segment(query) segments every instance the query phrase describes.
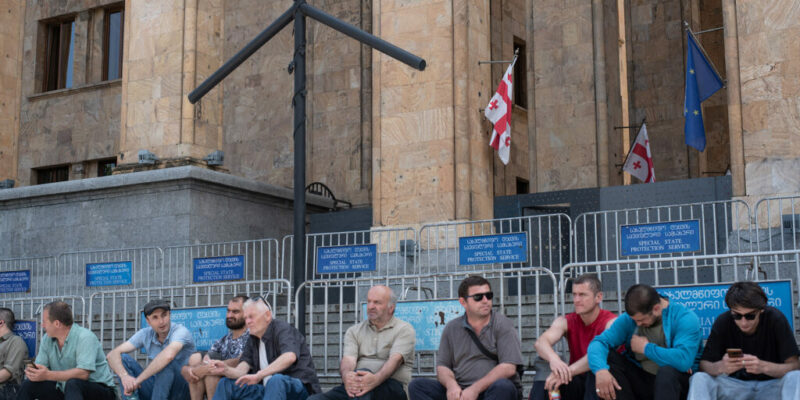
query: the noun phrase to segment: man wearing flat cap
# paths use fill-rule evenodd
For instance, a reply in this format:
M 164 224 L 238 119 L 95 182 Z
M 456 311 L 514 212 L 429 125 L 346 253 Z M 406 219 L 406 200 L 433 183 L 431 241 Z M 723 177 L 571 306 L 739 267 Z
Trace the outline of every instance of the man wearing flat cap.
M 181 369 L 196 350 L 190 331 L 184 326 L 170 322 L 170 303 L 162 298 L 148 302 L 143 309 L 148 326 L 138 331 L 128 340 L 110 352 L 107 357 L 109 364 L 114 372 L 119 376 L 125 396 L 130 396 L 136 392 L 141 400 L 189 400 L 189 386 L 181 374 Z M 135 359 L 128 354 L 138 349 L 143 349 L 150 361 L 148 366 L 143 369 Z

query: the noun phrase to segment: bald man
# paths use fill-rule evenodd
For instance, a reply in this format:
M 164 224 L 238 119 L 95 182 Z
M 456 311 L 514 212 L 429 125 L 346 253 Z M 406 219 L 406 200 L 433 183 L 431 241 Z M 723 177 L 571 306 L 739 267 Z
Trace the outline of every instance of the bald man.
M 349 328 L 345 335 L 343 356 L 339 366 L 343 384 L 327 392 L 311 396 L 308 400 L 346 400 L 350 398 L 390 400 L 407 400 L 407 386 L 411 378 L 411 372 L 414 358 L 415 332 L 410 324 L 394 317 L 396 297 L 391 289 L 385 286 L 373 286 L 367 294 L 367 320 Z

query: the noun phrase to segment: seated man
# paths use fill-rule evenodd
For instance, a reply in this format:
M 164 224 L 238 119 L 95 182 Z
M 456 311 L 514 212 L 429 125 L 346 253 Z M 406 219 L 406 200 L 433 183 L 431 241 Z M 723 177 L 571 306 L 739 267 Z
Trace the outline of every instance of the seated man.
M 728 289 L 725 301 L 730 310 L 719 315 L 714 323 L 700 362 L 700 372 L 692 375 L 689 399 L 770 399 L 796 400 L 800 398 L 800 366 L 798 349 L 793 333 L 785 316 L 775 308 L 767 306 L 767 296 L 759 285 L 753 282 L 736 282 Z
M 189 384 L 190 396 L 192 400 L 202 400 L 204 396 L 212 399 L 221 376 L 211 373 L 211 360 L 221 360 L 231 366 L 236 366 L 249 336 L 249 332 L 245 326 L 243 311 L 243 303 L 247 300 L 247 296 L 235 296 L 229 302 L 227 308 L 226 325 L 230 332 L 214 343 L 208 353 L 204 356 L 199 353 L 195 353 L 189 358 L 188 365 L 183 367 L 181 373 Z
M 15 322 L 15 317 L 13 311 L 7 308 L 0 308 L 0 400 L 16 400 L 19 386 L 22 380 L 24 359 L 28 357 L 28 349 L 24 340 L 20 337 L 16 335 L 12 332 Z
M 594 378 L 590 371 L 586 355 L 586 351 L 590 341 L 610 326 L 616 318 L 615 314 L 600 308 L 603 298 L 600 280 L 594 274 L 586 274 L 577 278 L 572 285 L 573 300 L 575 312 L 556 318 L 552 326 L 539 337 L 534 345 L 539 357 L 548 362 L 551 371 L 544 381 L 535 381 L 529 400 L 544 400 L 548 398 L 547 392 L 559 390 L 562 400 L 583 400 L 586 393 L 587 398 L 596 398 Z M 562 338 L 566 337 L 570 353 L 569 366 L 562 361 L 552 346 Z
M 671 304 L 668 299 L 661 297 L 655 289 L 647 285 L 637 284 L 628 289 L 624 300 L 626 313 L 619 316 L 609 328 L 593 339 L 588 348 L 588 363 L 596 378 L 596 391 L 598 396 L 606 400 L 648 399 L 669 400 L 685 398 L 688 390 L 690 373 L 697 370 L 697 361 L 702 350 L 702 334 L 698 317 L 693 312 L 679 304 Z M 624 344 L 628 352 L 625 356 L 613 350 Z
M 272 310 L 268 303 L 261 297 L 248 299 L 244 304 L 245 321 L 250 334 L 237 366 L 232 367 L 219 360 L 212 360 L 212 373 L 223 375 L 214 394 L 213 400 L 269 400 L 305 400 L 309 395 L 321 392 L 314 365 L 304 336 L 296 329 L 283 320 L 273 319 Z
M 410 400 L 475 400 L 482 396 L 483 400 L 516 400 L 521 397 L 520 380 L 516 367 L 522 365 L 521 345 L 514 324 L 502 314 L 492 312 L 492 301 L 493 295 L 489 282 L 481 276 L 469 276 L 462 281 L 458 289 L 459 301 L 465 310 L 465 314 L 447 323 L 442 334 L 437 361 L 437 380 L 422 378 L 413 379 L 409 387 Z
M 21 400 L 60 400 L 67 399 L 116 400 L 116 394 L 114 380 L 98 339 L 91 331 L 73 323 L 73 314 L 70 306 L 63 302 L 58 301 L 45 304 L 42 313 L 42 327 L 46 333 L 42 338 L 38 354 L 34 364 L 27 367 L 25 373 L 28 379 L 21 384 L 17 398 Z
M 340 372 L 343 383 L 330 391 L 312 396 L 309 400 L 347 400 L 353 398 L 384 400 L 407 400 L 405 387 L 411 379 L 411 372 L 414 359 L 415 331 L 410 324 L 394 317 L 396 298 L 391 289 L 385 286 L 374 286 L 367 292 L 367 320 L 349 328 L 345 334 L 343 355 L 340 365 Z
M 149 302 L 144 306 L 143 311 L 148 327 L 139 330 L 127 341 L 118 346 L 109 353 L 107 358 L 110 366 L 119 377 L 126 396 L 131 396 L 135 391 L 141 400 L 176 400 L 189 398 L 189 391 L 187 383 L 181 375 L 181 367 L 187 363 L 188 359 L 195 350 L 193 339 L 189 330 L 182 325 L 170 322 L 170 303 L 163 299 L 156 299 Z M 142 369 L 138 362 L 128 354 L 126 354 L 143 348 L 150 362 L 147 368 Z

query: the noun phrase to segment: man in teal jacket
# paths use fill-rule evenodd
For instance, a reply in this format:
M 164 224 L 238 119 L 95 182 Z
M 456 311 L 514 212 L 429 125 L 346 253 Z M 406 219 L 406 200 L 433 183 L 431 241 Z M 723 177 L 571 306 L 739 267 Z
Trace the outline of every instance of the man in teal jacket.
M 610 327 L 591 341 L 587 353 L 589 365 L 596 378 L 596 389 L 598 396 L 605 400 L 649 399 L 658 400 L 685 399 L 688 391 L 690 374 L 697 369 L 702 349 L 702 335 L 699 320 L 693 312 L 678 304 L 670 304 L 669 300 L 660 296 L 654 288 L 640 284 L 630 287 L 625 296 L 625 314 L 620 315 Z M 625 354 L 612 351 L 625 344 Z

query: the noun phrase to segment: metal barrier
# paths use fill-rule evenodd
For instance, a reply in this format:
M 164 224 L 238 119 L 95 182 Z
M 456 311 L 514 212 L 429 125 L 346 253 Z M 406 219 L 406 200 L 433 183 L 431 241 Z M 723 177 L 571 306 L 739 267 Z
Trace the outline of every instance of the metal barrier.
M 699 254 L 708 255 L 738 253 L 752 251 L 751 244 L 750 208 L 745 202 L 738 200 L 698 203 L 584 213 L 576 217 L 574 227 L 573 262 L 593 262 L 614 260 L 662 258 L 657 254 L 626 256 L 621 253 L 620 228 L 624 225 L 634 225 L 695 220 L 699 221 L 701 246 Z M 687 256 L 694 256 L 696 253 L 678 253 Z M 671 252 L 662 256 L 673 257 Z
M 756 242 L 753 250 L 766 251 L 800 249 L 800 196 L 786 196 L 761 199 L 756 204 L 755 208 Z
M 79 296 L 43 296 L 41 297 L 28 297 L 6 298 L 0 299 L 0 307 L 10 308 L 13 312 L 17 321 L 31 321 L 35 322 L 37 327 L 36 344 L 36 349 L 38 353 L 39 344 L 44 333 L 43 327 L 41 323 L 41 316 L 44 306 L 49 303 L 55 301 L 64 301 L 72 307 L 73 315 L 73 322 L 82 326 L 86 327 L 86 308 L 84 298 Z
M 798 288 L 800 273 L 800 250 L 788 250 L 769 252 L 752 252 L 724 255 L 679 256 L 658 258 L 572 263 L 562 267 L 560 283 L 561 309 L 566 311 L 566 281 L 576 273 L 589 272 L 596 273 L 603 283 L 603 290 L 606 294 L 604 302 L 612 304 L 616 303 L 616 312 L 624 311 L 623 303 L 624 293 L 627 288 L 635 284 L 641 283 L 653 286 L 673 286 L 733 282 L 744 280 L 764 281 L 790 279 L 795 300 L 800 299 Z M 800 327 L 800 320 L 796 314 L 794 327 Z
M 333 266 L 323 260 L 322 252 L 346 251 L 356 249 L 361 249 L 366 259 L 374 259 L 375 270 L 364 270 L 352 269 L 347 266 L 342 266 L 343 270 L 351 269 L 353 272 L 343 272 L 325 273 L 327 278 L 338 278 L 347 279 L 359 276 L 389 276 L 413 274 L 415 270 L 417 252 L 415 246 L 417 239 L 416 231 L 411 228 L 393 228 L 356 231 L 306 234 L 306 252 L 304 281 L 320 276 L 319 268 L 321 260 L 329 267 Z M 286 236 L 283 240 L 282 248 L 283 254 L 282 260 L 284 270 L 292 270 L 292 254 L 293 236 Z M 293 270 L 288 276 L 293 276 Z
M 272 304 L 275 318 L 281 318 L 291 322 L 292 287 L 288 280 L 282 279 L 241 282 L 226 282 L 198 285 L 177 286 L 156 288 L 128 289 L 93 293 L 89 299 L 89 328 L 93 330 L 102 343 L 104 351 L 108 352 L 131 337 L 134 333 L 142 327 L 142 307 L 150 300 L 160 298 L 168 299 L 173 305 L 173 309 L 226 306 L 231 297 L 238 295 L 262 295 Z
M 527 281 L 531 281 L 537 290 L 545 281 L 551 287 L 557 287 L 556 276 L 547 268 L 524 268 L 519 269 L 465 271 L 448 273 L 323 279 L 306 281 L 297 290 L 295 298 L 305 295 L 307 320 L 306 333 L 309 347 L 314 358 L 318 376 L 335 379 L 339 377 L 338 368 L 343 349 L 344 334 L 349 327 L 364 319 L 363 309 L 369 287 L 380 284 L 390 286 L 400 299 L 398 305 L 408 301 L 441 301 L 458 299 L 457 290 L 460 283 L 466 276 L 474 274 L 482 275 L 491 282 L 495 295 L 494 299 L 495 311 L 507 315 L 514 321 L 523 344 L 523 355 L 530 359 L 535 353 L 532 343 L 551 323 L 558 314 L 558 302 L 555 295 L 548 295 L 536 290 L 529 295 L 518 296 Z M 419 350 L 421 341 L 436 333 L 418 331 L 416 358 L 414 365 L 414 375 L 435 375 L 436 349 L 438 345 L 438 335 L 435 339 L 436 346 L 428 350 Z M 429 318 L 435 320 L 429 324 L 442 328 L 445 321 L 444 312 L 422 315 L 423 311 L 419 311 L 419 319 Z M 299 309 L 295 310 L 295 325 L 298 324 Z M 456 314 L 463 314 L 463 309 L 458 305 Z M 297 301 L 295 307 L 301 302 Z
M 116 249 L 108 250 L 83 251 L 63 253 L 58 256 L 58 265 L 57 284 L 51 287 L 52 291 L 57 294 L 79 295 L 87 297 L 104 283 L 100 282 L 97 287 L 93 287 L 88 278 L 87 269 L 90 265 L 102 268 L 121 265 L 123 270 L 129 271 L 128 287 L 141 288 L 164 286 L 173 279 L 171 272 L 162 267 L 163 251 L 159 248 L 151 248 Z
M 279 245 L 277 239 L 262 239 L 258 240 L 215 243 L 164 247 L 163 252 L 163 269 L 171 273 L 170 279 L 162 284 L 166 286 L 195 283 L 203 283 L 196 279 L 193 272 L 195 264 L 207 261 L 216 262 L 215 259 L 222 258 L 228 259 L 233 264 L 240 265 L 243 271 L 241 279 L 248 280 L 281 279 L 288 279 L 287 271 L 281 267 L 279 256 Z
M 63 274 L 60 274 L 57 265 L 57 258 L 50 256 L 44 257 L 22 258 L 0 260 L 0 273 L 21 272 L 28 271 L 29 290 L 6 288 L 7 292 L 0 293 L 0 299 L 11 298 L 16 298 L 26 291 L 31 296 L 46 296 L 55 292 L 55 288 L 59 285 L 63 278 Z
M 425 225 L 420 229 L 420 237 L 418 261 L 419 262 L 418 273 L 439 273 L 502 269 L 507 268 L 542 267 L 556 272 L 564 265 L 570 262 L 570 248 L 572 229 L 570 216 L 559 213 L 514 218 L 445 223 Z M 459 259 L 460 240 L 468 237 L 490 235 L 512 234 L 513 233 L 525 233 L 527 243 L 527 261 L 522 263 L 467 264 L 464 260 Z

